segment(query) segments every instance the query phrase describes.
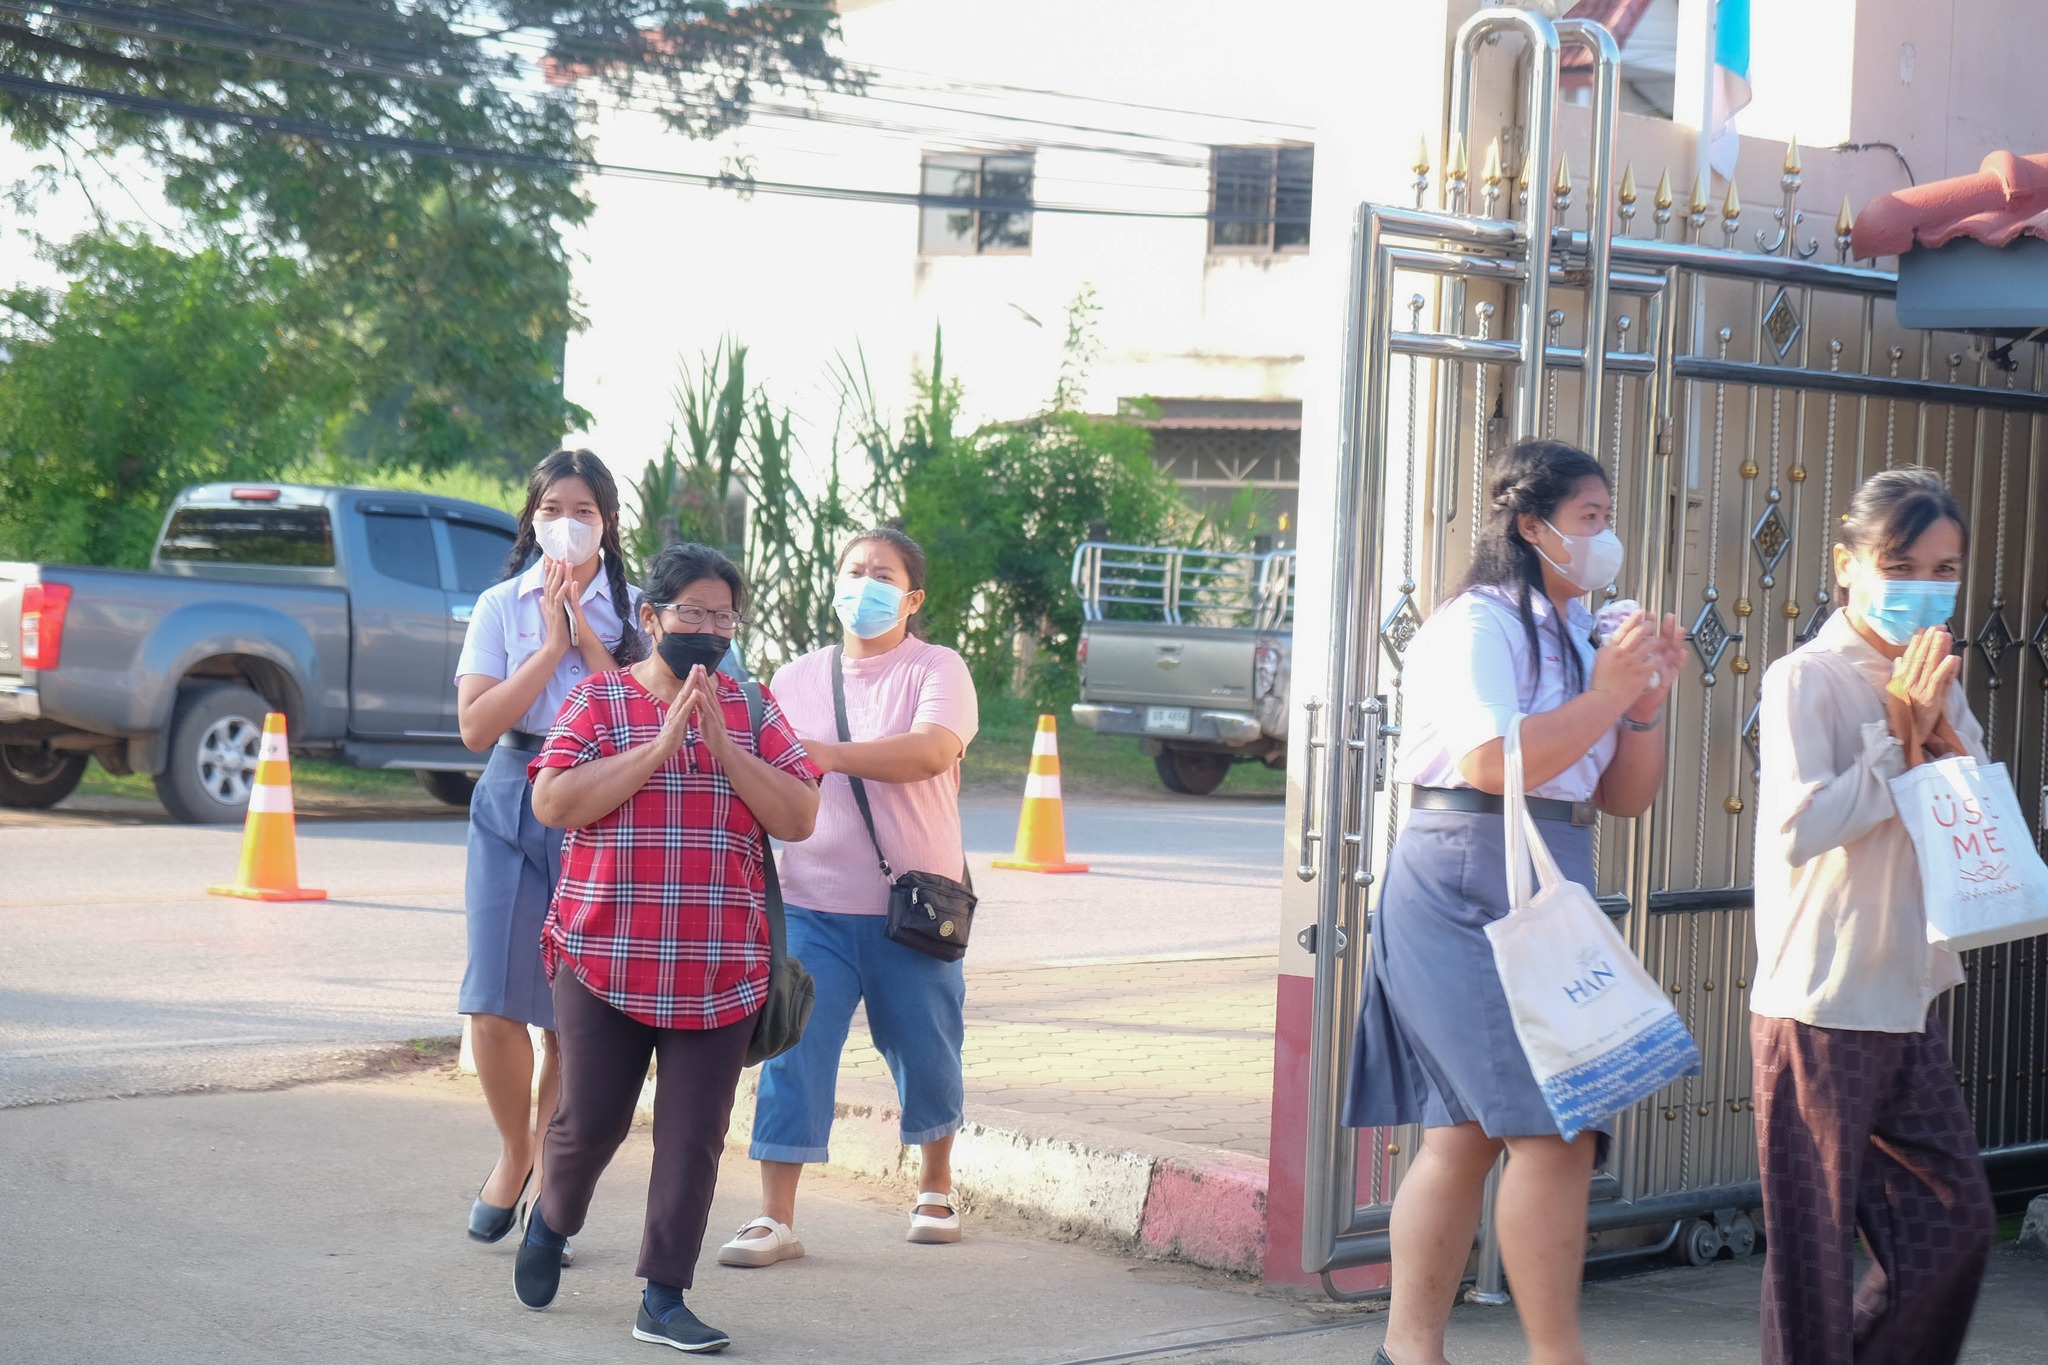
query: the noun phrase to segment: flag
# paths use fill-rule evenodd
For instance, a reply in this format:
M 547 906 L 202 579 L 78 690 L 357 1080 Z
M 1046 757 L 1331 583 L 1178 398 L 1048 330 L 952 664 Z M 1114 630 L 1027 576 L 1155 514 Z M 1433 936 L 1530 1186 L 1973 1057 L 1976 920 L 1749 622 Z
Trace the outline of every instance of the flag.
M 1710 81 L 1713 103 L 1709 156 L 1710 166 L 1724 178 L 1732 177 L 1739 150 L 1739 135 L 1734 122 L 1736 114 L 1751 101 L 1750 68 L 1750 0 L 1716 0 L 1713 63 Z

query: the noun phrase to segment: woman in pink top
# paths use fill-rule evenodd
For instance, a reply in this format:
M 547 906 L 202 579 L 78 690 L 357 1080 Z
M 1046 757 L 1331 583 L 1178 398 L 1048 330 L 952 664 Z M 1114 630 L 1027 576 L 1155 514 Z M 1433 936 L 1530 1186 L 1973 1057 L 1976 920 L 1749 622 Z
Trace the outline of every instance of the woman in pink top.
M 781 863 L 790 953 L 802 961 L 816 983 L 816 1004 L 800 1045 L 762 1065 L 750 1155 L 762 1164 L 763 1212 L 720 1250 L 721 1264 L 759 1268 L 804 1254 L 791 1226 L 802 1166 L 826 1160 L 840 1058 L 855 1008 L 865 1001 L 869 1030 L 898 1085 L 903 1143 L 922 1147 L 921 1192 L 910 1216 L 910 1242 L 955 1242 L 961 1233 L 952 1200 L 951 1147 L 961 1122 L 964 983 L 960 961 L 943 962 L 887 938 L 885 929 L 890 887 L 874 856 L 877 842 L 892 869 L 963 878 L 965 861 L 958 802 L 961 757 L 978 729 L 978 703 L 969 671 L 958 653 L 920 638 L 913 621 L 924 600 L 926 557 L 913 540 L 896 530 L 879 527 L 857 535 L 841 556 L 834 604 L 845 630 L 842 645 L 815 651 L 777 671 L 771 689 L 824 779 L 816 828 L 810 839 L 788 846 Z M 833 698 L 835 668 L 842 672 L 849 740 L 841 742 Z M 848 779 L 862 779 L 875 821 L 872 842 Z

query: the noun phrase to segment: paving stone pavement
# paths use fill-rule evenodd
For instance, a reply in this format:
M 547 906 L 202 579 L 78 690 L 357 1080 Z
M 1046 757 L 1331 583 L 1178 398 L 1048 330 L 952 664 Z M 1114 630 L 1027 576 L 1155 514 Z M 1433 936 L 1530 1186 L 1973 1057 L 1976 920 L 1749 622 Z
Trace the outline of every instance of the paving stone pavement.
M 1266 954 L 1061 963 L 977 970 L 969 959 L 964 1057 L 969 1115 L 978 1103 L 1192 1145 L 1263 1157 L 1268 1155 L 1276 959 Z M 842 1092 L 889 1085 L 887 1065 L 872 1045 L 863 1015 L 856 1017 L 841 1066 Z

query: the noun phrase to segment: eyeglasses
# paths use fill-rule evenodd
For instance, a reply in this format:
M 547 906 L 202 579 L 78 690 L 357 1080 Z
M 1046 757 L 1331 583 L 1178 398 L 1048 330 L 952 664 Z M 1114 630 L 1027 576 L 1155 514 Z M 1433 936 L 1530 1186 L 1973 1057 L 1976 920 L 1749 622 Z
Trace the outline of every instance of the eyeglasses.
M 693 629 L 699 629 L 709 622 L 722 632 L 730 634 L 747 623 L 744 618 L 734 611 L 714 611 L 696 606 L 675 603 L 650 604 L 656 611 L 669 613 L 678 624 Z

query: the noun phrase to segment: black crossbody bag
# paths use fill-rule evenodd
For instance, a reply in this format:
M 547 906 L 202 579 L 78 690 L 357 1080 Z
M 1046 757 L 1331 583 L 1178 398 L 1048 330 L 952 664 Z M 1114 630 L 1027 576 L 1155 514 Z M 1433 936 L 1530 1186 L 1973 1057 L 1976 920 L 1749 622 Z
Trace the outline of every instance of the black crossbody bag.
M 893 941 L 942 961 L 957 961 L 966 954 L 977 898 L 971 886 L 971 875 L 963 861 L 963 882 L 936 874 L 913 871 L 896 875 L 880 845 L 863 779 L 849 776 L 848 781 L 877 857 L 881 874 L 891 884 L 885 934 Z M 852 743 L 845 699 L 841 646 L 834 646 L 832 661 L 833 700 L 838 737 L 842 743 Z
M 764 883 L 764 910 L 770 933 L 771 961 L 769 985 L 745 1054 L 745 1065 L 752 1066 L 790 1050 L 800 1041 L 815 1002 L 815 983 L 798 959 L 788 953 L 784 906 L 772 844 L 764 828 L 762 835 Z M 759 755 L 764 705 L 760 684 L 750 681 L 739 684 L 746 698 L 755 751 Z

